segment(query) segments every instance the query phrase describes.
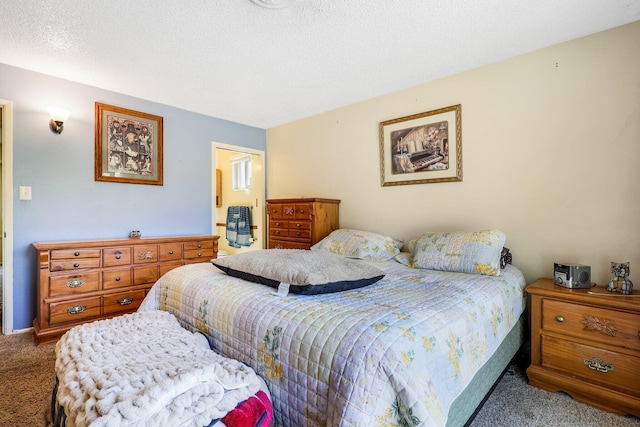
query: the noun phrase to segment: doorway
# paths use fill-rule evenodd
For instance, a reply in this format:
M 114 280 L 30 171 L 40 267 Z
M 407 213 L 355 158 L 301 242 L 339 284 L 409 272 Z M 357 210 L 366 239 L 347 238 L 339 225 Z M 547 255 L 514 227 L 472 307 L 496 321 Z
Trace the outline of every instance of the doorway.
M 0 319 L 1 325 L 0 330 L 3 335 L 13 333 L 13 238 L 12 234 L 13 226 L 13 192 L 12 155 L 13 144 L 12 127 L 13 105 L 11 101 L 0 99 L 0 203 L 0 260 L 1 282 L 0 308 L 1 312 Z
M 237 253 L 261 249 L 265 247 L 266 238 L 265 213 L 265 182 L 264 151 L 213 142 L 212 147 L 212 229 L 215 234 L 220 236 L 218 243 L 219 256 L 229 255 Z M 251 234 L 248 245 L 244 244 L 237 245 L 234 240 L 227 240 L 227 216 L 230 207 L 235 208 L 248 208 L 248 213 L 251 219 L 250 223 Z

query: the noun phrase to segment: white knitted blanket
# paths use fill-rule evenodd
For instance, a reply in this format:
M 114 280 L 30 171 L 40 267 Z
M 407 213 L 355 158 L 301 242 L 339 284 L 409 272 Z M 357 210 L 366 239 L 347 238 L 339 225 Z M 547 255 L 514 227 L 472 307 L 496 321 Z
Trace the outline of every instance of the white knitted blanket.
M 66 426 L 206 426 L 213 420 L 222 417 L 240 402 L 255 394 L 260 388 L 259 379 L 251 368 L 235 360 L 223 357 L 210 350 L 205 337 L 188 331 L 181 327 L 173 315 L 163 311 L 151 311 L 130 314 L 73 327 L 57 343 L 55 368 L 59 383 L 57 399 L 67 415 Z

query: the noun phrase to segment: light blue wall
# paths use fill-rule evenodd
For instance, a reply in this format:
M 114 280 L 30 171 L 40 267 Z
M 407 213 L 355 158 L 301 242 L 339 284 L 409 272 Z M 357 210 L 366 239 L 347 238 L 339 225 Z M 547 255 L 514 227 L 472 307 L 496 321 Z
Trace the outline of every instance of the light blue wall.
M 0 99 L 13 101 L 14 270 L 14 329 L 29 328 L 36 314 L 36 260 L 32 242 L 126 237 L 132 229 L 140 230 L 143 237 L 194 234 L 211 234 L 211 141 L 261 150 L 266 148 L 266 130 L 202 115 L 176 108 L 0 64 Z M 164 186 L 98 182 L 94 181 L 94 102 L 100 102 L 164 117 Z M 52 106 L 64 108 L 72 112 L 61 135 L 49 131 L 47 108 Z M 19 201 L 18 186 L 32 186 L 32 201 Z

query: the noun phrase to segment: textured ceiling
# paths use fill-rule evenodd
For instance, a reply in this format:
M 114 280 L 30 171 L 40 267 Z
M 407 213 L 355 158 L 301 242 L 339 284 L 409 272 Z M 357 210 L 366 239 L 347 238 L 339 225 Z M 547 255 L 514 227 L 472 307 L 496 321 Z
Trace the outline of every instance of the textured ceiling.
M 0 0 L 0 62 L 240 123 L 267 128 L 396 91 L 572 39 L 640 20 L 640 0 L 332 0 L 295 0 L 285 9 L 264 8 L 249 0 L 90 0 Z

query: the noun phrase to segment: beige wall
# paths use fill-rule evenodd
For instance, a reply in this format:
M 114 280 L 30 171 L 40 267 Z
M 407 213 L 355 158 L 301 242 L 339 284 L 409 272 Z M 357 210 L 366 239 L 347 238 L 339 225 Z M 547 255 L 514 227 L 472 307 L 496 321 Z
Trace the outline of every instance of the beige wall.
M 340 226 L 375 231 L 407 240 L 424 232 L 499 228 L 507 234 L 507 245 L 514 253 L 514 264 L 523 270 L 528 281 L 552 275 L 554 261 L 591 264 L 593 280 L 600 285 L 609 280 L 609 261 L 631 261 L 631 277 L 640 289 L 640 48 L 640 21 L 629 25 L 545 49 L 271 129 L 267 133 L 267 197 L 324 197 L 341 199 Z M 380 187 L 379 122 L 461 103 L 462 109 L 463 182 Z

